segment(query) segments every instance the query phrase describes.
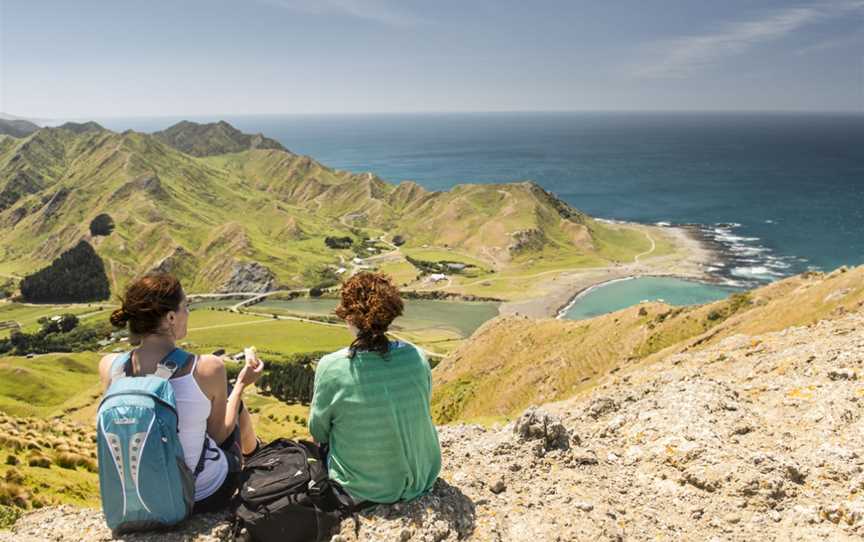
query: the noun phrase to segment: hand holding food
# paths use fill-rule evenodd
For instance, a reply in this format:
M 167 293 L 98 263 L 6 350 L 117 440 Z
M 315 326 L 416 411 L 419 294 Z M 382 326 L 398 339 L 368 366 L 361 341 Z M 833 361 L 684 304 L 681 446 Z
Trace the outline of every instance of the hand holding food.
M 257 358 L 257 353 L 254 347 L 250 347 L 243 350 L 246 361 L 238 376 L 237 380 L 238 384 L 245 386 L 253 385 L 260 377 L 262 375 L 264 367 L 264 363 Z
M 256 347 L 252 346 L 244 349 L 244 355 L 246 363 L 255 369 L 260 362 L 257 357 L 257 352 Z

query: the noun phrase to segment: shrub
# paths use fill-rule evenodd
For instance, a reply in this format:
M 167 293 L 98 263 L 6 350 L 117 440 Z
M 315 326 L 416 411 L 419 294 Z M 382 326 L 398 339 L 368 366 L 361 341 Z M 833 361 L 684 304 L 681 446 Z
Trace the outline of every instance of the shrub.
M 351 247 L 353 243 L 353 239 L 350 237 L 335 237 L 329 236 L 325 238 L 325 243 L 329 248 L 334 249 L 346 249 Z
M 7 465 L 15 466 L 20 464 L 20 460 L 16 455 L 10 454 L 8 454 L 5 463 Z
M 50 468 L 52 464 L 51 459 L 41 454 L 33 454 L 28 457 L 28 465 L 32 467 L 45 468 Z
M 0 482 L 0 505 L 9 506 L 14 506 L 19 508 L 26 509 L 29 505 L 29 493 L 22 487 L 16 483 L 4 482 Z
M 22 439 L 12 436 L 6 436 L 0 435 L 0 447 L 10 448 L 15 451 L 23 450 L 25 447 L 25 443 Z
M 78 454 L 68 453 L 60 453 L 55 456 L 55 462 L 59 467 L 67 469 L 73 470 L 77 468 L 81 459 L 83 459 Z
M 110 215 L 103 213 L 94 218 L 91 222 L 89 228 L 92 236 L 107 236 L 111 234 L 115 227 L 115 223 Z
M 736 293 L 732 294 L 729 298 L 729 305 L 731 313 L 735 313 L 742 308 L 746 307 L 752 304 L 752 300 L 749 292 L 745 292 L 741 293 Z
M 0 505 L 0 529 L 4 529 L 13 525 L 21 515 L 21 509 L 5 505 Z
M 24 481 L 24 475 L 16 468 L 12 468 L 6 472 L 5 481 L 14 484 L 22 484 Z

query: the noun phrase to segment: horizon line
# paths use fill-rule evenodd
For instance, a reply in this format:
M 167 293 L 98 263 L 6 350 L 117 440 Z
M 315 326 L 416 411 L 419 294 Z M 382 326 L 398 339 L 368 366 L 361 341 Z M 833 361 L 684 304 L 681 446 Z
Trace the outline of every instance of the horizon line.
M 511 110 L 464 110 L 396 111 L 342 112 L 338 111 L 326 112 L 279 112 L 257 113 L 209 113 L 102 115 L 72 116 L 29 116 L 0 111 L 0 114 L 7 115 L 20 119 L 34 121 L 78 121 L 104 119 L 152 119 L 201 118 L 264 117 L 293 116 L 297 117 L 322 116 L 389 116 L 412 115 L 417 116 L 432 115 L 537 114 L 572 114 L 651 113 L 683 114 L 688 113 L 711 114 L 761 113 L 766 114 L 850 114 L 859 115 L 864 114 L 864 109 L 693 109 L 515 109 Z

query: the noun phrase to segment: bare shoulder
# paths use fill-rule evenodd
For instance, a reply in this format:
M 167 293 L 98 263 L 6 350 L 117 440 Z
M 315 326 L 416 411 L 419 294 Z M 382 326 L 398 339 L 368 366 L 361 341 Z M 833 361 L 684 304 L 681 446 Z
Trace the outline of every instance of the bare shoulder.
M 224 362 L 221 357 L 207 354 L 199 357 L 195 370 L 195 377 L 202 389 L 212 398 L 217 395 L 220 389 L 225 390 L 227 381 L 227 375 Z
M 98 369 L 100 378 L 103 388 L 107 388 L 111 378 L 111 369 L 114 362 L 120 354 L 107 354 L 101 358 Z
M 114 362 L 120 354 L 108 354 L 102 357 L 99 363 L 99 371 L 100 375 L 108 375 Z
M 224 387 L 227 380 L 225 365 L 224 360 L 218 356 L 207 354 L 209 355 L 201 355 L 198 360 L 196 368 L 196 376 L 200 383 L 207 385 L 222 386 Z

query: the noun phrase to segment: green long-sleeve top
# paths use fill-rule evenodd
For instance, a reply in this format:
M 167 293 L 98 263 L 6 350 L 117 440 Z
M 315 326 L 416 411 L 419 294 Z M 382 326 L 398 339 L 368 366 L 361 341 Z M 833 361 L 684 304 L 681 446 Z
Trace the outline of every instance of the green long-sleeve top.
M 386 357 L 373 352 L 359 352 L 351 359 L 347 348 L 323 357 L 317 365 L 309 424 L 310 433 L 318 442 L 330 444 L 329 475 L 346 489 L 354 499 L 383 503 L 414 499 L 431 489 L 440 471 L 441 457 L 437 432 L 430 414 L 431 382 L 431 369 L 423 354 L 412 344 L 393 343 Z

